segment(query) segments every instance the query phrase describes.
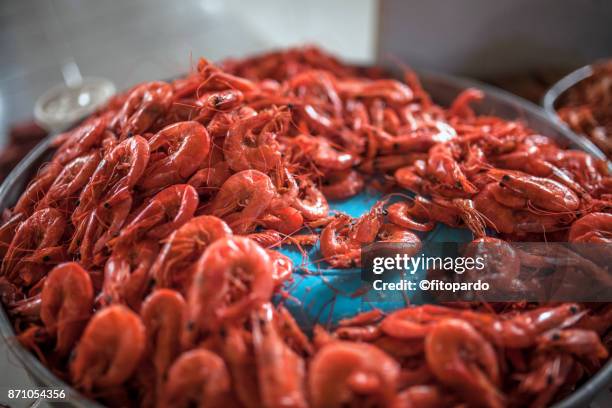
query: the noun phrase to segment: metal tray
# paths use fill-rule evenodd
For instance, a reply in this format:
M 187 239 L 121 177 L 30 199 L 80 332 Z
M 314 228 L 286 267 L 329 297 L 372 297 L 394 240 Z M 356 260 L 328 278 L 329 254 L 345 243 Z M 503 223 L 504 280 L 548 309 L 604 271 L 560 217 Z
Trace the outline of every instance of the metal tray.
M 551 137 L 561 144 L 586 151 L 599 158 L 606 158 L 593 144 L 577 136 L 557 121 L 551 120 L 541 108 L 518 97 L 493 87 L 470 80 L 434 73 L 419 73 L 423 85 L 437 103 L 448 106 L 459 92 L 470 87 L 480 88 L 485 94 L 485 99 L 474 107 L 478 113 L 495 115 L 508 119 L 521 119 L 532 129 L 544 135 Z M 24 366 L 29 375 L 38 386 L 66 390 L 66 399 L 61 402 L 62 407 L 67 403 L 77 407 L 103 407 L 98 403 L 87 399 L 51 373 L 35 356 L 25 349 L 16 341 L 12 325 L 4 309 L 0 306 L 0 331 L 9 349 Z M 49 158 L 52 151 L 50 144 L 51 136 L 31 151 L 9 175 L 0 188 L 0 210 L 13 206 L 39 165 Z M 583 407 L 588 405 L 598 392 L 612 381 L 612 359 L 603 368 L 567 398 L 554 405 L 555 408 Z
M 599 150 L 599 148 L 584 135 L 575 133 L 566 123 L 561 120 L 557 114 L 555 106 L 562 94 L 580 82 L 590 77 L 594 74 L 594 70 L 597 65 L 604 63 L 612 64 L 612 60 L 601 60 L 589 65 L 584 66 L 568 74 L 553 85 L 543 96 L 541 104 L 551 120 L 561 126 L 569 133 L 574 134 L 577 138 L 581 139 L 584 145 L 589 145 Z M 604 159 L 606 159 L 604 154 Z

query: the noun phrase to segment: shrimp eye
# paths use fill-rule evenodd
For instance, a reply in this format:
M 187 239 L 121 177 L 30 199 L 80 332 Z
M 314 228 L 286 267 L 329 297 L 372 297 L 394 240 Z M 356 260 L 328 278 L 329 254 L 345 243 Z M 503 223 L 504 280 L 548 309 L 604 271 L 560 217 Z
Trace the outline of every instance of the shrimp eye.
M 289 111 L 290 109 L 290 111 L 293 110 L 295 108 L 293 104 L 290 103 L 286 105 Z
M 46 262 L 50 261 L 50 256 L 46 255 L 44 256 L 43 256 L 42 260 L 44 261 L 42 262 Z
M 104 205 L 104 208 L 108 209 L 110 208 L 110 204 L 107 202 L 106 202 L 102 205 Z
M 383 209 L 382 212 L 383 215 L 386 216 L 388 215 L 388 211 L 387 209 Z
M 507 174 L 506 174 L 504 175 L 503 175 L 501 179 L 503 183 L 504 182 L 508 182 L 511 181 L 511 176 Z
M 131 131 L 130 130 L 127 134 L 127 138 L 130 138 L 134 136 L 133 132 Z
M 561 337 L 559 333 L 555 332 L 556 333 L 553 333 L 551 337 L 553 341 L 557 341 L 560 340 Z
M 578 308 L 574 305 L 572 305 L 569 310 L 571 312 L 569 313 L 576 314 L 578 312 Z
M 191 320 L 189 321 L 188 321 L 186 325 L 186 329 L 189 331 L 192 331 L 194 329 L 194 325 L 195 326 L 193 321 Z

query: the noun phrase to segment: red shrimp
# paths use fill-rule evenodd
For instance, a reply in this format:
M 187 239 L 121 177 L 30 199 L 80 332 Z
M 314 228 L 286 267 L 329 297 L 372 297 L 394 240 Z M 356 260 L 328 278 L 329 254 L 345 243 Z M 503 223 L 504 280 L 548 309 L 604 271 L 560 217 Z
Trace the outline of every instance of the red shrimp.
M 279 164 L 281 157 L 280 146 L 276 139 L 276 132 L 281 131 L 287 118 L 286 113 L 268 110 L 261 112 L 255 116 L 238 121 L 229 130 L 223 146 L 225 157 L 231 169 L 237 172 L 250 169 L 268 172 Z
M 212 202 L 208 210 L 210 214 L 223 219 L 227 222 L 235 233 L 241 234 L 250 232 L 254 228 L 257 218 L 267 210 L 276 193 L 270 177 L 263 173 L 257 170 L 244 170 L 233 175 L 226 180 Z
M 117 194 L 124 190 L 131 190 L 144 173 L 149 159 L 149 147 L 145 139 L 139 136 L 135 136 L 121 142 L 105 155 L 81 193 L 79 203 L 72 216 L 73 225 L 77 226 L 97 207 Z
M 59 163 L 51 162 L 42 167 L 34 180 L 30 183 L 17 202 L 13 210 L 14 213 L 23 213 L 27 216 L 31 215 L 43 199 L 58 176 L 62 171 L 63 167 Z
M 181 408 L 196 406 L 203 408 L 213 408 L 227 405 L 231 400 L 229 396 L 231 389 L 231 379 L 225 363 L 222 358 L 209 350 L 201 349 L 194 349 L 181 354 L 174 362 L 168 372 L 167 380 L 164 385 L 159 406 L 171 406 Z
M 71 213 L 76 206 L 75 202 L 81 191 L 88 182 L 94 172 L 100 161 L 100 153 L 95 151 L 86 155 L 80 156 L 65 164 L 62 170 L 52 183 L 44 197 L 38 204 L 36 209 L 41 209 L 49 207 L 58 208 L 69 213 Z
M 170 107 L 173 101 L 173 93 L 172 88 L 169 84 L 159 81 L 154 81 L 139 85 L 132 90 L 127 97 L 123 105 L 114 120 L 116 126 L 123 139 L 142 134 L 151 128 L 157 118 L 164 114 Z
M 66 222 L 62 214 L 56 209 L 49 208 L 35 212 L 18 226 L 5 254 L 0 269 L 0 273 L 12 282 L 19 283 L 27 287 L 34 285 L 47 273 L 51 265 L 59 263 L 65 259 L 65 251 L 61 244 L 61 240 L 66 226 Z
M 159 246 L 157 242 L 149 240 L 142 240 L 135 243 L 127 243 L 115 245 L 111 254 L 104 267 L 104 273 L 102 287 L 97 299 L 97 304 L 106 305 L 116 303 L 122 303 L 134 310 L 138 311 L 143 298 L 148 289 L 152 286 L 152 277 L 150 269 L 159 251 Z
M 340 341 L 333 341 L 319 350 L 312 360 L 310 366 L 308 379 L 311 403 L 314 408 L 325 408 L 342 407 L 352 403 L 361 405 L 376 406 L 388 406 L 394 398 L 400 374 L 400 366 L 395 360 L 379 349 L 369 344 Z
M 164 287 L 178 289 L 184 294 L 191 283 L 192 272 L 190 268 L 203 252 L 206 247 L 216 240 L 232 235 L 232 231 L 226 223 L 217 217 L 204 215 L 195 217 L 171 234 L 165 241 L 163 246 L 150 270 L 150 274 L 158 287 Z
M 196 172 L 206 157 L 210 149 L 210 138 L 205 127 L 197 122 L 193 121 L 179 122 L 168 126 L 156 133 L 149 141 L 150 159 L 144 174 L 148 176 L 141 178 L 137 188 L 144 190 L 145 194 L 158 191 L 162 188 L 187 181 L 192 174 Z
M 40 317 L 48 334 L 56 338 L 55 351 L 62 357 L 67 356 L 81 335 L 92 313 L 94 292 L 89 274 L 75 262 L 59 264 L 50 272 L 45 280 L 41 294 L 41 300 Z
M 89 322 L 74 352 L 74 356 L 69 365 L 71 380 L 77 388 L 89 393 L 96 389 L 100 390 L 121 385 L 130 378 L 136 369 L 145 351 L 146 341 L 145 328 L 137 314 L 120 305 L 113 305 L 98 311 Z
M 53 157 L 53 161 L 63 165 L 87 153 L 94 147 L 101 144 L 107 123 L 107 118 L 104 116 L 88 121 L 79 127 L 68 132 L 65 136 L 61 135 L 55 140 L 64 142 L 58 148 Z
M 192 340 L 200 333 L 207 332 L 223 321 L 239 321 L 247 317 L 252 310 L 260 306 L 271 299 L 274 286 L 274 267 L 266 251 L 253 241 L 247 238 L 238 236 L 218 239 L 208 247 L 198 261 L 195 267 L 194 277 L 188 295 L 188 335 Z
M 128 222 L 122 229 L 118 237 L 111 241 L 112 246 L 133 241 L 137 237 L 148 237 L 152 239 L 161 239 L 166 237 L 172 232 L 182 226 L 192 218 L 197 208 L 199 202 L 197 192 L 192 186 L 185 184 L 176 184 L 161 191 L 133 213 Z
M 499 388 L 501 381 L 500 368 L 495 350 L 470 324 L 464 321 L 455 319 L 445 319 L 436 324 L 425 339 L 425 353 L 427 362 L 434 375 L 444 384 L 456 390 L 472 405 L 486 407 L 505 407 L 505 399 Z
M 140 313 L 146 332 L 147 342 L 147 352 L 151 359 L 155 371 L 156 387 L 159 396 L 165 379 L 172 364 L 181 352 L 180 340 L 186 305 L 184 299 L 178 292 L 168 289 L 160 289 L 155 291 L 144 300 Z

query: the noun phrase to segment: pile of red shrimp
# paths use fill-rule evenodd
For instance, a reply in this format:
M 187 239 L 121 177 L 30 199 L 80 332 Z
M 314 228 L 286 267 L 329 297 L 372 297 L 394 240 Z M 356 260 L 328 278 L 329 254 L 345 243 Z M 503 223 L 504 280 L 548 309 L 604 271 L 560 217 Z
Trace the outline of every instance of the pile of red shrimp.
M 475 114 L 471 107 L 483 97 L 476 89 L 465 90 L 448 109 L 434 104 L 412 71 L 406 70 L 404 81 L 385 76 L 381 70 L 349 66 L 310 46 L 217 64 L 201 59 L 194 72 L 172 82 L 145 82 L 119 95 L 76 128 L 55 138 L 53 157 L 41 167 L 13 208 L 5 211 L 0 232 L 0 295 L 21 343 L 33 351 L 56 374 L 85 395 L 111 406 L 377 407 L 450 406 L 546 406 L 568 394 L 598 370 L 608 358 L 612 309 L 609 304 L 478 304 L 408 307 L 387 315 L 376 310 L 340 322 L 336 327 L 317 326 L 311 336 L 304 334 L 281 301 L 271 302 L 293 276 L 292 261 L 277 251 L 279 246 L 320 246 L 320 261 L 337 268 L 358 265 L 361 245 L 377 241 L 419 243 L 415 231 L 429 231 L 438 223 L 471 229 L 476 239 L 540 241 L 609 242 L 612 238 L 612 182 L 605 164 L 582 152 L 562 149 L 550 138 L 536 134 L 521 123 Z M 345 199 L 370 188 L 414 194 L 390 205 L 385 198 L 359 219 L 329 211 L 328 200 Z
M 612 61 L 596 64 L 593 68 L 593 73 L 588 77 L 567 90 L 560 98 L 556 107 L 559 117 L 570 126 L 572 130 L 587 137 L 603 151 L 608 158 L 612 157 Z

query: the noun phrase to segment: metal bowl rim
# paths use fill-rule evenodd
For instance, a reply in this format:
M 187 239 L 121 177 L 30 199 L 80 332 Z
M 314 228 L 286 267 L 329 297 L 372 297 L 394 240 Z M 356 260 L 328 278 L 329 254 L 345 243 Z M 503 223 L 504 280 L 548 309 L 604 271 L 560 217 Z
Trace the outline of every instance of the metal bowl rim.
M 596 67 L 603 64 L 608 64 L 612 63 L 612 58 L 608 59 L 601 59 L 587 65 L 585 65 L 569 73 L 559 80 L 548 89 L 541 100 L 542 107 L 552 122 L 554 122 L 566 130 L 566 132 L 575 135 L 577 138 L 582 139 L 585 144 L 589 144 L 601 151 L 599 148 L 584 135 L 575 132 L 563 121 L 559 117 L 555 108 L 555 105 L 560 97 L 571 88 L 584 80 L 592 76 Z M 607 159 L 604 154 L 604 159 Z

